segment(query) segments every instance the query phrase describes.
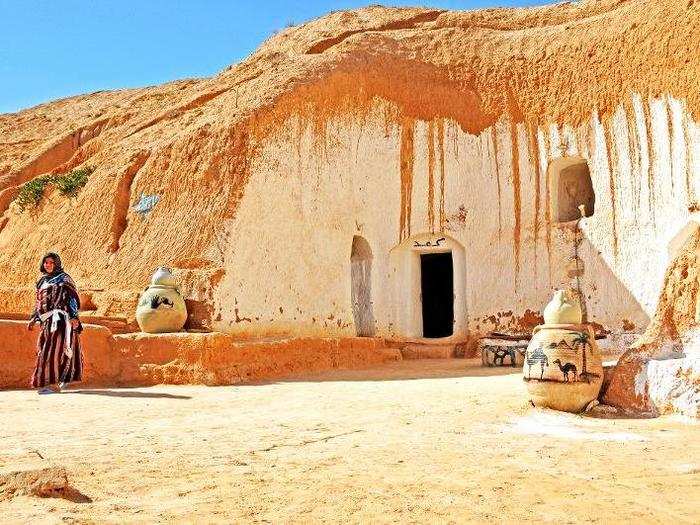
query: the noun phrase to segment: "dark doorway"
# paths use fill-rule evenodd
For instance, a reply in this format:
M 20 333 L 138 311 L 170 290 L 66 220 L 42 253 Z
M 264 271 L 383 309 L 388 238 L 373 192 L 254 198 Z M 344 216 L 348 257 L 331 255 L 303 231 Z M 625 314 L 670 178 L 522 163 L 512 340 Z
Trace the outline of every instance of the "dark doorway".
M 421 288 L 423 323 L 423 336 L 427 338 L 434 338 L 447 337 L 453 335 L 454 311 L 453 268 L 452 252 L 447 253 L 421 254 Z

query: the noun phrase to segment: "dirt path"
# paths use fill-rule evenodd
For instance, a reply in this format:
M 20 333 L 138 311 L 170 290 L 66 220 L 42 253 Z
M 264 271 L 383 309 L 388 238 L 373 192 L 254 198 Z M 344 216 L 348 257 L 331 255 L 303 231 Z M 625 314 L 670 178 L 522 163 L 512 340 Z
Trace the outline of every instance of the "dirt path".
M 604 420 L 531 409 L 526 405 L 519 373 L 479 368 L 473 361 L 447 360 L 402 362 L 378 370 L 328 373 L 288 382 L 252 386 L 222 387 L 176 386 L 76 392 L 44 397 L 25 391 L 0 392 L 0 473 L 54 466 L 65 467 L 73 486 L 94 500 L 91 504 L 23 496 L 0 502 L 1 523 L 89 523 L 181 521 L 192 522 L 443 522 L 486 521 L 697 522 L 700 518 L 700 424 L 669 418 L 653 420 Z

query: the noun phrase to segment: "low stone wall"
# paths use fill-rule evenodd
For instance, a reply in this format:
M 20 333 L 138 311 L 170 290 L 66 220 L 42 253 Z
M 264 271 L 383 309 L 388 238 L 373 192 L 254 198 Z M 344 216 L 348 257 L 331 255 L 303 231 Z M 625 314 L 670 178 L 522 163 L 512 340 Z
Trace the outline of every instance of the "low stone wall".
M 17 388 L 28 388 L 35 363 L 37 351 L 36 346 L 39 331 L 38 326 L 31 332 L 26 329 L 26 321 L 0 320 L 0 389 Z M 119 374 L 119 354 L 114 347 L 114 342 L 111 332 L 105 327 L 93 325 L 84 325 L 84 329 L 81 339 L 82 346 L 87 349 L 84 360 L 84 379 L 83 383 L 87 386 L 93 386 L 110 384 Z
M 400 359 L 400 352 L 386 347 L 382 339 L 368 338 L 336 338 L 332 339 L 306 338 L 264 341 L 236 341 L 232 336 L 221 333 L 202 333 L 144 334 L 140 333 L 119 335 L 114 337 L 122 357 L 123 366 L 121 380 L 125 383 L 152 384 L 190 384 L 225 385 L 288 377 L 305 373 L 340 368 L 360 368 Z
M 85 325 L 82 339 L 85 367 L 83 385 L 88 386 L 141 386 L 159 384 L 191 384 L 224 385 L 291 377 L 304 373 L 340 368 L 362 368 L 402 359 L 400 352 L 386 346 L 382 338 L 306 338 L 264 341 L 236 341 L 231 335 L 220 333 L 129 334 L 114 335 L 104 326 Z M 0 389 L 28 387 L 36 356 L 36 340 L 39 331 L 28 332 L 24 321 L 0 320 Z
M 134 321 L 121 317 L 106 317 L 93 315 L 89 313 L 81 312 L 80 319 L 84 325 L 96 325 L 105 327 L 114 334 L 123 333 L 131 333 L 140 331 L 138 324 Z M 5 312 L 0 313 L 0 322 L 7 320 L 22 321 L 26 323 L 29 317 L 29 313 Z

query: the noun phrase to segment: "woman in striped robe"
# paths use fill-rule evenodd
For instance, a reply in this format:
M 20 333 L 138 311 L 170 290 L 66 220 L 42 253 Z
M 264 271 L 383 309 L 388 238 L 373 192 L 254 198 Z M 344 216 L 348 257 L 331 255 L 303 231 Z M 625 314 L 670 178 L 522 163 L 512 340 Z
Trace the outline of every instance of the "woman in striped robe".
M 42 258 L 40 269 L 43 275 L 36 284 L 36 306 L 27 326 L 30 331 L 36 323 L 42 324 L 37 346 L 37 360 L 31 383 L 32 387 L 39 388 L 39 394 L 58 392 L 68 383 L 82 380 L 82 359 L 80 343 L 80 334 L 82 326 L 78 318 L 80 303 L 77 289 L 71 277 L 63 271 L 60 258 L 56 253 L 49 253 Z

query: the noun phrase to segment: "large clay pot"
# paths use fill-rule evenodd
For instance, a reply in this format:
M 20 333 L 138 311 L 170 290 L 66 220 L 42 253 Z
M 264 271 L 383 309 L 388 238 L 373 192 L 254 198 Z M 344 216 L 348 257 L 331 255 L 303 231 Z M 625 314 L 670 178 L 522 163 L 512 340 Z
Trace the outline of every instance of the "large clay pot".
M 597 398 L 603 379 L 602 359 L 592 328 L 586 324 L 554 324 L 537 326 L 526 351 L 523 369 L 524 378 L 530 398 L 535 406 L 544 407 L 570 412 L 580 412 L 592 401 Z
M 151 282 L 140 298 L 136 311 L 136 319 L 142 331 L 148 333 L 155 333 L 176 332 L 181 330 L 187 320 L 187 312 L 185 302 L 176 287 L 176 281 L 170 270 L 164 267 L 159 267 L 153 275 Z

